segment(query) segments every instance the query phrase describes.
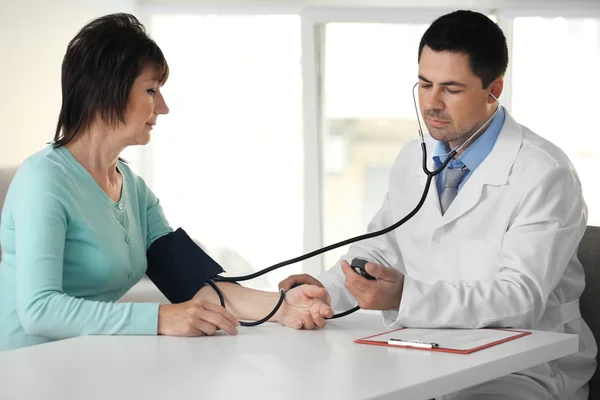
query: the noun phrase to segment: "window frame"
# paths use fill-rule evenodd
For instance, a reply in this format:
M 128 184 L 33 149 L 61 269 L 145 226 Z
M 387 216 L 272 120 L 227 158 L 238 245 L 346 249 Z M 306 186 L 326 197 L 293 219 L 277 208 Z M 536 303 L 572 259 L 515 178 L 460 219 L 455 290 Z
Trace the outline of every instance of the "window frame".
M 302 246 L 304 254 L 332 243 L 324 243 L 324 201 L 322 145 L 323 125 L 323 100 L 325 25 L 329 23 L 383 23 L 391 24 L 430 23 L 439 16 L 455 10 L 459 3 L 455 8 L 379 7 L 328 7 L 303 5 L 299 3 L 291 4 L 262 3 L 257 1 L 248 2 L 244 4 L 227 2 L 211 5 L 164 5 L 155 3 L 140 6 L 139 15 L 148 32 L 152 32 L 151 16 L 155 14 L 182 14 L 187 13 L 229 16 L 266 15 L 299 15 L 301 24 L 302 119 L 304 170 L 304 229 Z M 600 4 L 583 1 L 553 4 L 541 0 L 522 4 L 472 9 L 495 17 L 498 24 L 504 31 L 511 56 L 513 40 L 513 18 L 531 16 L 577 18 L 600 18 Z M 153 182 L 153 148 L 152 143 L 140 149 L 139 157 L 142 174 L 151 186 Z M 324 265 L 322 257 L 314 257 L 302 263 L 302 271 L 316 276 L 331 266 Z M 510 111 L 512 91 L 512 62 L 509 62 L 501 103 Z

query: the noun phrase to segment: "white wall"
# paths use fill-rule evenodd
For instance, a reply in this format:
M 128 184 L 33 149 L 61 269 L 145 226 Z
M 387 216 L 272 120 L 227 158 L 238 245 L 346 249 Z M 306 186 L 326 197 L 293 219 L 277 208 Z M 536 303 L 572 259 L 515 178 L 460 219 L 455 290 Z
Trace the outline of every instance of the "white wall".
M 137 0 L 0 0 L 0 168 L 18 165 L 29 155 L 45 146 L 53 137 L 61 102 L 60 83 L 60 68 L 67 44 L 82 26 L 95 17 L 114 12 L 129 12 L 135 14 Z
M 448 0 L 0 0 L 0 167 L 16 166 L 26 157 L 44 146 L 53 136 L 60 107 L 60 66 L 68 42 L 85 23 L 98 16 L 119 11 L 135 13 L 144 7 L 207 7 L 216 9 L 245 7 L 271 9 L 281 7 L 352 7 L 356 6 L 407 7 L 465 7 L 474 8 L 539 4 L 553 5 L 570 3 L 564 0 Z M 592 3 L 599 0 L 577 0 L 578 4 Z
M 398 7 L 409 8 L 421 8 L 425 7 L 444 8 L 469 8 L 473 9 L 484 8 L 515 7 L 550 7 L 568 4 L 574 7 L 597 3 L 599 0 L 139 0 L 140 5 L 152 7 L 156 6 L 161 7 L 165 6 L 173 8 L 177 7 L 190 8 L 199 7 L 213 9 L 234 8 L 241 9 L 258 7 L 264 9 L 318 7 L 341 7 L 345 8 L 360 7 L 394 8 Z

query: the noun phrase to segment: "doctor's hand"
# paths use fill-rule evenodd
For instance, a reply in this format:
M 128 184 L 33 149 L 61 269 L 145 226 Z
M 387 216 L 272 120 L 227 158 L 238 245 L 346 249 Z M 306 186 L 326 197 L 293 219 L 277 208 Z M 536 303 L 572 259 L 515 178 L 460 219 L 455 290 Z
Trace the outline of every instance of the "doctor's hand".
M 283 289 L 287 292 L 296 287 L 298 287 L 304 284 L 315 286 L 320 288 L 324 288 L 323 284 L 315 278 L 308 274 L 300 274 L 296 275 L 292 275 L 280 282 L 278 286 L 279 289 Z M 329 305 L 331 305 L 331 301 L 326 290 L 323 295 L 319 297 L 320 300 Z
M 329 318 L 333 315 L 333 311 L 328 302 L 323 302 L 323 298 L 328 299 L 327 291 L 323 288 L 312 285 L 302 285 L 289 290 L 286 294 L 285 299 L 276 315 L 276 320 L 285 326 L 296 329 L 304 329 L 311 330 L 316 327 L 323 328 L 326 324 L 325 318 Z
M 292 275 L 280 282 L 278 286 L 280 290 L 281 289 L 288 291 L 293 288 L 300 285 L 305 284 L 317 286 L 322 288 L 323 284 L 315 278 L 308 274 L 299 274 L 297 275 Z
M 381 265 L 373 263 L 367 263 L 365 266 L 367 273 L 378 279 L 374 280 L 368 280 L 355 272 L 346 261 L 342 261 L 342 270 L 346 278 L 345 286 L 356 299 L 361 309 L 380 310 L 398 310 L 399 308 L 402 295 L 404 279 L 404 275 L 396 269 L 385 267 Z

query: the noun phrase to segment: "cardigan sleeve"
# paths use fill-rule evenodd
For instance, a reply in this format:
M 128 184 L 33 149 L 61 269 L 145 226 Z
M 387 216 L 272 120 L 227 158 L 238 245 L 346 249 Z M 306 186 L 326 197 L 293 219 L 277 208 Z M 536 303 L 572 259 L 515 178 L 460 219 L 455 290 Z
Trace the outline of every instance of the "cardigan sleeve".
M 63 274 L 64 250 L 69 220 L 68 192 L 63 184 L 67 178 L 63 167 L 47 159 L 29 159 L 20 168 L 14 179 L 14 196 L 20 200 L 13 207 L 12 216 L 15 230 L 17 305 L 18 318 L 27 334 L 54 339 L 62 339 L 82 335 L 109 334 L 132 335 L 155 335 L 157 331 L 159 304 L 147 303 L 118 303 L 86 300 L 68 295 L 63 292 Z

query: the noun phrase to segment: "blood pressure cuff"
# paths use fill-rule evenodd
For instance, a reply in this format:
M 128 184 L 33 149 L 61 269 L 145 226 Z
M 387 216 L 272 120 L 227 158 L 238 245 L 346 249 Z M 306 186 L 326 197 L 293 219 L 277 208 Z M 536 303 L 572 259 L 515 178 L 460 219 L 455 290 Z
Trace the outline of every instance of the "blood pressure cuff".
M 165 235 L 153 242 L 147 252 L 147 261 L 148 265 L 146 274 L 171 303 L 179 303 L 191 300 L 196 293 L 203 287 L 208 280 L 223 272 L 223 268 L 199 247 L 187 234 L 183 229 L 179 228 L 174 232 Z

